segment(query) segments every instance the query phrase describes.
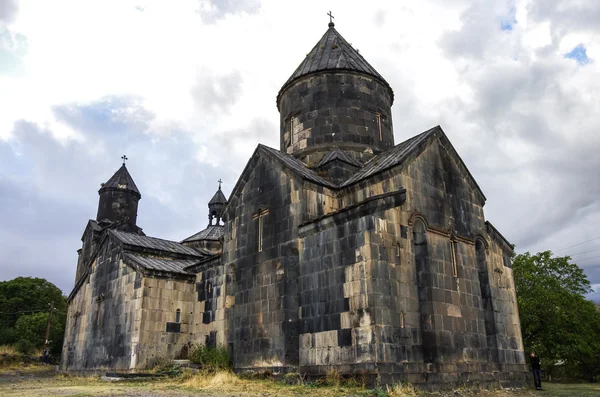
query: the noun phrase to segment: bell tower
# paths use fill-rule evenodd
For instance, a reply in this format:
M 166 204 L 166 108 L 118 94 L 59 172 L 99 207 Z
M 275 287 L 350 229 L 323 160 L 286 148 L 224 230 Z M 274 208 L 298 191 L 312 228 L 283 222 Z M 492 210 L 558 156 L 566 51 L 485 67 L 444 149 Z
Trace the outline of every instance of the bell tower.
M 281 89 L 277 97 L 277 104 L 280 115 L 280 150 L 298 158 L 310 167 L 314 166 L 335 146 L 363 164 L 375 155 L 394 146 L 391 109 L 394 97 L 392 89 L 382 76 L 344 39 L 334 27 L 334 23 L 330 21 L 328 29 Z
M 126 167 L 125 162 L 128 157 L 122 156 L 123 164 L 111 178 L 107 182 L 103 184 L 99 191 L 99 202 L 97 216 L 96 220 L 100 223 L 107 220 L 115 224 L 115 228 L 125 231 L 132 232 L 138 232 L 139 228 L 136 226 L 138 203 L 141 198 L 141 195 Z
M 219 226 L 222 216 L 223 210 L 226 204 L 227 204 L 227 200 L 221 189 L 222 180 L 218 180 L 219 184 L 217 192 L 213 195 L 212 199 L 208 202 L 209 212 L 209 226 L 213 226 L 213 218 L 215 221 L 215 225 Z

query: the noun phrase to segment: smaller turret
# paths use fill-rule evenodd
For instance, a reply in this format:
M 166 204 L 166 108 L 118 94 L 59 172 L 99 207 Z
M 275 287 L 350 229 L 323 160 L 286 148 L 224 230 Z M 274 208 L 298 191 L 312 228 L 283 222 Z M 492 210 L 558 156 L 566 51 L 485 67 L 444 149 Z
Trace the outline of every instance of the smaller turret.
M 207 227 L 201 231 L 181 241 L 182 244 L 191 247 L 207 254 L 222 254 L 222 239 L 224 232 L 224 226 L 220 224 L 224 208 L 227 203 L 227 200 L 221 189 L 222 180 L 219 180 L 219 186 L 217 191 L 209 202 L 208 204 L 209 210 L 209 223 Z M 215 222 L 213 225 L 213 218 Z
M 219 225 L 222 217 L 223 210 L 226 204 L 227 204 L 227 200 L 223 193 L 221 189 L 221 185 L 222 181 L 219 179 L 219 186 L 217 191 L 209 202 L 208 204 L 209 210 L 209 226 L 211 226 L 214 218 L 216 218 L 216 222 L 215 225 Z

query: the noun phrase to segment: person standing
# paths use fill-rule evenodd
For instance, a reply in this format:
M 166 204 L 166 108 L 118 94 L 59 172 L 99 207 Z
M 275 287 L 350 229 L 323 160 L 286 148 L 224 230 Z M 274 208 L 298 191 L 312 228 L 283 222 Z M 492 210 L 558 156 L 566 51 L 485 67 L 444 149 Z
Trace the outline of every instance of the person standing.
M 534 379 L 534 382 L 536 390 L 540 390 L 542 389 L 541 382 L 541 363 L 540 358 L 534 353 L 536 352 L 531 352 L 530 360 L 531 364 L 531 367 Z

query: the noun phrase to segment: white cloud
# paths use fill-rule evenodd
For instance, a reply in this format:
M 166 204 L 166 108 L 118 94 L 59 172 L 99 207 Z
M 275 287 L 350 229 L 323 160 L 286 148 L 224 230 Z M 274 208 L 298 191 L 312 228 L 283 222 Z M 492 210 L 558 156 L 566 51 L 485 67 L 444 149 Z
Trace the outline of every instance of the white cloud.
M 185 193 L 193 200 L 212 193 L 179 175 L 149 176 L 146 172 L 178 172 L 163 165 L 182 161 L 176 152 L 183 138 L 186 145 L 192 145 L 185 167 L 205 167 L 193 174 L 212 181 L 226 174 L 238 176 L 258 142 L 279 147 L 279 117 L 275 104 L 276 93 L 328 27 L 327 11 L 333 10 L 337 30 L 388 80 L 395 92 L 393 118 L 397 143 L 440 123 L 488 196 L 486 215 L 521 250 L 557 249 L 594 237 L 600 209 L 594 202 L 600 192 L 597 180 L 600 112 L 597 96 L 600 86 L 597 39 L 600 28 L 594 21 L 600 9 L 594 0 L 571 3 L 549 0 L 505 0 L 489 5 L 469 0 L 405 2 L 377 1 L 365 2 L 334 0 L 325 6 L 318 0 L 306 0 L 300 8 L 296 3 L 273 0 L 242 2 L 234 0 L 130 1 L 67 1 L 37 2 L 24 0 L 6 12 L 4 26 L 0 10 L 0 28 L 11 38 L 10 45 L 0 45 L 0 57 L 9 52 L 19 73 L 0 71 L 0 143 L 10 137 L 17 119 L 41 126 L 64 145 L 75 144 L 83 153 L 71 163 L 80 168 L 87 157 L 107 165 L 106 156 L 113 156 L 116 166 L 122 150 L 132 150 L 131 164 L 142 161 L 134 178 L 144 182 L 143 194 L 166 206 Z M 107 98 L 135 98 L 134 105 L 121 107 L 113 118 L 128 121 L 121 135 L 91 136 L 86 126 L 59 118 L 55 109 L 97 107 Z M 22 154 L 36 192 L 45 193 L 45 163 L 26 149 Z M 564 58 L 564 54 L 583 43 L 591 62 L 583 66 Z M 76 189 L 65 174 L 49 194 Z M 75 243 L 85 219 L 72 219 Z M 24 145 L 13 135 L 10 145 L 18 151 Z M 197 226 L 191 223 L 170 226 L 190 231 Z M 143 151 L 135 152 L 137 139 L 144 140 Z M 107 178 L 113 169 L 108 166 L 103 177 L 95 174 L 94 178 Z M 94 191 L 88 193 L 93 207 L 96 199 Z M 232 188 L 235 179 L 224 184 Z M 62 266 L 73 267 L 68 260 Z

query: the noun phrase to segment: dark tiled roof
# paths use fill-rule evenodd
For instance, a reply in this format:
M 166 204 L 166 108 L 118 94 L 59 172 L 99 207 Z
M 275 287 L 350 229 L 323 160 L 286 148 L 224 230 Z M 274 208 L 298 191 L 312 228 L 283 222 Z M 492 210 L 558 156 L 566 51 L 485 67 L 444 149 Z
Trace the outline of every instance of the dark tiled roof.
M 330 70 L 345 70 L 358 72 L 367 74 L 377 78 L 389 87 L 389 85 L 385 80 L 337 31 L 332 25 L 298 67 L 283 86 L 280 92 L 284 90 L 287 86 L 300 77 L 321 71 Z
M 318 175 L 312 170 L 308 168 L 305 164 L 291 155 L 283 153 L 278 150 L 259 144 L 259 148 L 268 154 L 275 157 L 287 167 L 299 174 L 303 178 L 322 185 L 333 188 L 338 186 L 326 180 Z
M 146 257 L 129 253 L 124 254 L 125 259 L 131 261 L 145 269 L 150 270 L 181 274 L 191 275 L 192 274 L 184 270 L 185 267 L 191 266 L 199 262 L 198 260 L 174 260 L 163 258 Z
M 139 247 L 152 249 L 167 252 L 202 257 L 202 254 L 191 248 L 176 242 L 152 237 L 112 230 L 110 232 L 123 243 L 129 245 Z
M 317 164 L 314 168 L 318 168 L 328 163 L 337 159 L 355 167 L 361 168 L 363 165 L 362 163 L 345 152 L 337 147 L 326 154 Z
M 347 180 L 339 186 L 341 187 L 345 187 L 395 166 L 400 165 L 419 144 L 427 140 L 432 134 L 442 129 L 438 126 L 431 129 L 409 139 L 378 155 L 365 164 L 363 168 L 359 170 Z
M 101 186 L 100 192 L 108 188 L 121 189 L 125 186 L 125 189 L 136 193 L 141 196 L 141 195 L 126 167 L 124 163 L 111 178 L 105 183 Z
M 224 226 L 218 225 L 211 225 L 205 229 L 183 240 L 182 242 L 188 242 L 204 240 L 219 240 L 219 238 L 223 236 L 224 232 Z
M 213 204 L 223 204 L 227 203 L 227 199 L 226 198 L 222 192 L 220 186 L 219 188 L 212 198 L 209 202 L 208 204 L 210 205 Z

